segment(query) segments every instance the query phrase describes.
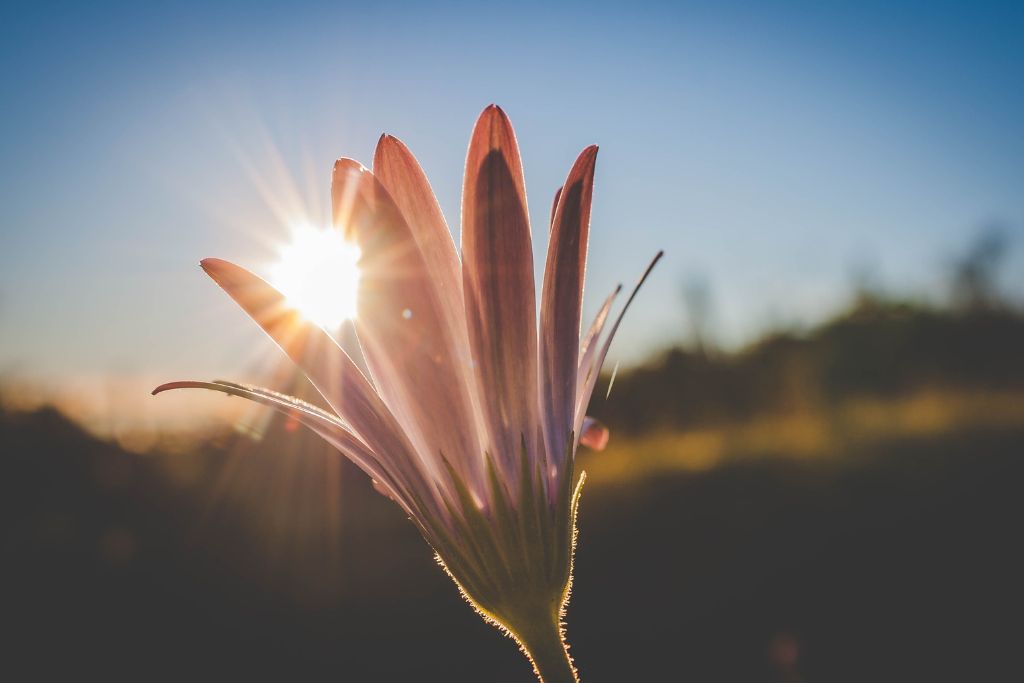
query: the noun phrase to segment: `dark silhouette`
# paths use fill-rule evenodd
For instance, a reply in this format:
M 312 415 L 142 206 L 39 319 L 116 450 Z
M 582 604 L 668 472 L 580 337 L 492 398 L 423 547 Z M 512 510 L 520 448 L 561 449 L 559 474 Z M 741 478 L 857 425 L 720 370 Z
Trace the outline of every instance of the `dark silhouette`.
M 788 413 L 801 410 L 826 410 L 849 398 L 906 396 L 923 389 L 947 389 L 953 391 L 995 391 L 1024 390 L 1024 315 L 1003 306 L 948 310 L 874 296 L 861 296 L 847 311 L 805 334 L 778 332 L 736 352 L 711 355 L 681 347 L 671 349 L 646 366 L 619 373 L 608 401 L 598 391 L 591 410 L 612 426 L 636 434 L 656 429 L 675 429 L 712 424 L 724 424 L 756 415 Z

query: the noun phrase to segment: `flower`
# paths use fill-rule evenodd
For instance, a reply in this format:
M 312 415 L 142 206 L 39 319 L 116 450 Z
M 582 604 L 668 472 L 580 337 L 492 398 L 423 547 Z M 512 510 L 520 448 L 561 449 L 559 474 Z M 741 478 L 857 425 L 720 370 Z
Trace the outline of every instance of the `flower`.
M 435 551 L 437 560 L 477 611 L 516 639 L 545 683 L 578 680 L 563 639 L 562 619 L 571 583 L 576 511 L 584 474 L 573 484 L 575 453 L 579 444 L 603 449 L 608 430 L 584 414 L 622 313 L 601 340 L 618 287 L 605 301 L 581 342 L 581 309 L 597 146 L 588 147 L 579 155 L 553 204 L 538 327 L 531 236 L 522 166 L 513 128 L 502 110 L 492 105 L 481 114 L 469 142 L 462 201 L 462 259 L 423 171 L 403 142 L 384 134 L 377 145 L 372 172 L 346 157 L 335 162 L 332 186 L 334 225 L 361 249 L 361 279 L 355 323 L 369 378 L 327 332 L 301 316 L 281 293 L 249 271 L 220 259 L 202 260 L 202 267 L 278 344 L 305 372 L 332 412 L 268 390 L 226 382 L 174 382 L 155 389 L 206 388 L 251 399 L 287 413 L 342 452 L 371 477 L 376 489 L 400 505 Z M 660 256 L 647 267 L 637 289 Z

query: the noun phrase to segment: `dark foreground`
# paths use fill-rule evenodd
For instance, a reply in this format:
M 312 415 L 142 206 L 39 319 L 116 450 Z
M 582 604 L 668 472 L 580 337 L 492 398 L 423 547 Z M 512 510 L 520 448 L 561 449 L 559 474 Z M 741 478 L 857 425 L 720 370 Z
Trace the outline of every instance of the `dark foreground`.
M 408 523 L 335 456 L 311 447 L 303 456 L 221 450 L 194 456 L 136 457 L 90 439 L 52 412 L 0 416 L 0 519 L 3 571 L 0 589 L 3 669 L 31 671 L 36 679 L 97 674 L 106 680 L 142 680 L 173 676 L 196 680 L 467 681 L 530 681 L 531 673 L 514 646 L 470 612 Z M 1021 680 L 1021 538 L 1024 429 L 889 443 L 826 461 L 761 460 L 614 490 L 585 491 L 569 635 L 585 681 L 800 681 Z

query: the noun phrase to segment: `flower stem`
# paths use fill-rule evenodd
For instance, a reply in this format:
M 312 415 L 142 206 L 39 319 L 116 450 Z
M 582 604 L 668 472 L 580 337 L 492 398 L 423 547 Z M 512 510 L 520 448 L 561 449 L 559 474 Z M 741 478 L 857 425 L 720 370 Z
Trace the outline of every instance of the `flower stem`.
M 528 652 L 542 683 L 580 683 L 568 654 L 567 647 L 562 637 L 557 616 L 553 620 L 545 619 L 532 622 L 528 628 L 519 630 L 517 634 L 523 646 Z

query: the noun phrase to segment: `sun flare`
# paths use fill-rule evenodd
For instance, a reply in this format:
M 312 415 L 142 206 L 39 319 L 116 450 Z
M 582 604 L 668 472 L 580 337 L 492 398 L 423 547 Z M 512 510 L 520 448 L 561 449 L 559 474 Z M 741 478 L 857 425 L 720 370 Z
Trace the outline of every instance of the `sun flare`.
M 304 317 L 328 330 L 337 330 L 344 321 L 355 316 L 357 308 L 357 297 L 360 275 L 358 265 L 361 254 L 359 247 L 345 240 L 341 232 L 335 228 L 321 228 L 310 225 L 295 225 L 292 230 L 291 241 L 281 249 L 279 260 L 271 269 L 271 282 Z

